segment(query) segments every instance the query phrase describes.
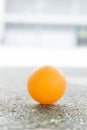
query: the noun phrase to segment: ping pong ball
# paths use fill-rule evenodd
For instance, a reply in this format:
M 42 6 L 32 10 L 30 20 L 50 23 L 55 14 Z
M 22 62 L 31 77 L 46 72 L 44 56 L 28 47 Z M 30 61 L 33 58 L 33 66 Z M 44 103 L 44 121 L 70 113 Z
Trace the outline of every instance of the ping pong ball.
M 58 101 L 63 95 L 66 89 L 66 82 L 65 78 L 61 72 L 55 68 L 50 66 L 45 66 L 43 67 L 42 67 L 33 72 L 30 76 L 28 80 L 28 84 L 27 85 L 28 91 L 32 98 L 41 104 L 52 104 Z

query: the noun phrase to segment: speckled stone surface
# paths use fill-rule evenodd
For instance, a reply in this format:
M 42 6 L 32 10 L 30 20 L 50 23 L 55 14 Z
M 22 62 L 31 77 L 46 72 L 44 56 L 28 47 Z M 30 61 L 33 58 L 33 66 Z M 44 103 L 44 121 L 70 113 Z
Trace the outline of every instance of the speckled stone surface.
M 29 95 L 28 95 L 26 86 L 27 82 L 27 79 L 29 75 L 32 70 L 32 68 L 0 68 L 0 130 L 21 130 L 38 129 L 42 130 L 44 129 L 48 130 L 52 129 L 63 130 L 87 130 L 87 86 L 78 86 L 74 84 L 68 83 L 67 84 L 67 90 L 64 96 L 60 101 L 53 105 L 45 106 L 43 106 L 34 101 Z

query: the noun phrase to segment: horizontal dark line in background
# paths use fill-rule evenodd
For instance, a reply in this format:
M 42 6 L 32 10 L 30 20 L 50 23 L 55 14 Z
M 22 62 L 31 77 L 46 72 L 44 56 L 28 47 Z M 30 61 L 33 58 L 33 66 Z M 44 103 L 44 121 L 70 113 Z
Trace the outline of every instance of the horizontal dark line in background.
M 53 25 L 49 24 L 51 25 L 47 24 L 35 24 L 31 23 L 33 24 L 28 23 L 30 24 L 20 23 L 16 23 L 18 24 L 12 23 L 6 23 L 5 26 L 7 29 L 12 29 L 10 28 L 17 29 L 39 29 L 37 30 L 42 29 L 46 29 L 53 30 L 57 30 L 61 29 L 59 30 L 64 29 L 62 30 L 67 29 L 65 30 L 69 29 L 73 29 L 73 26 L 67 25 Z

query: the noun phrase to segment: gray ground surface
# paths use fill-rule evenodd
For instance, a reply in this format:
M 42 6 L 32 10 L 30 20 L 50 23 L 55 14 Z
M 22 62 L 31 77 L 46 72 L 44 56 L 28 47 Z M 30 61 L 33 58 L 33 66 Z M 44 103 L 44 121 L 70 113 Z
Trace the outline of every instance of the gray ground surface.
M 37 129 L 40 128 L 41 130 L 43 129 L 50 130 L 52 127 L 52 129 L 63 130 L 87 130 L 87 86 L 78 86 L 74 84 L 67 83 L 67 90 L 63 98 L 57 103 L 53 105 L 45 106 L 43 106 L 33 101 L 29 95 L 28 95 L 26 87 L 26 83 L 28 76 L 30 73 L 32 69 L 28 68 L 0 68 L 0 130 L 27 130 L 33 128 Z

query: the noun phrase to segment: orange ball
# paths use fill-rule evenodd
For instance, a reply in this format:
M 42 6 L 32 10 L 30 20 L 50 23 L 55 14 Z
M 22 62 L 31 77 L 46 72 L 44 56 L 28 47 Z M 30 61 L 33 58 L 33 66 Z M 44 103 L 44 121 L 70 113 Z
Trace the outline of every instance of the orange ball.
M 42 67 L 37 70 L 31 74 L 28 80 L 28 86 L 27 84 L 28 91 L 33 99 L 42 104 L 52 104 L 59 100 L 63 95 L 66 89 L 66 82 L 65 78 L 62 73 L 55 68 L 50 66 L 45 66 L 43 67 Z

